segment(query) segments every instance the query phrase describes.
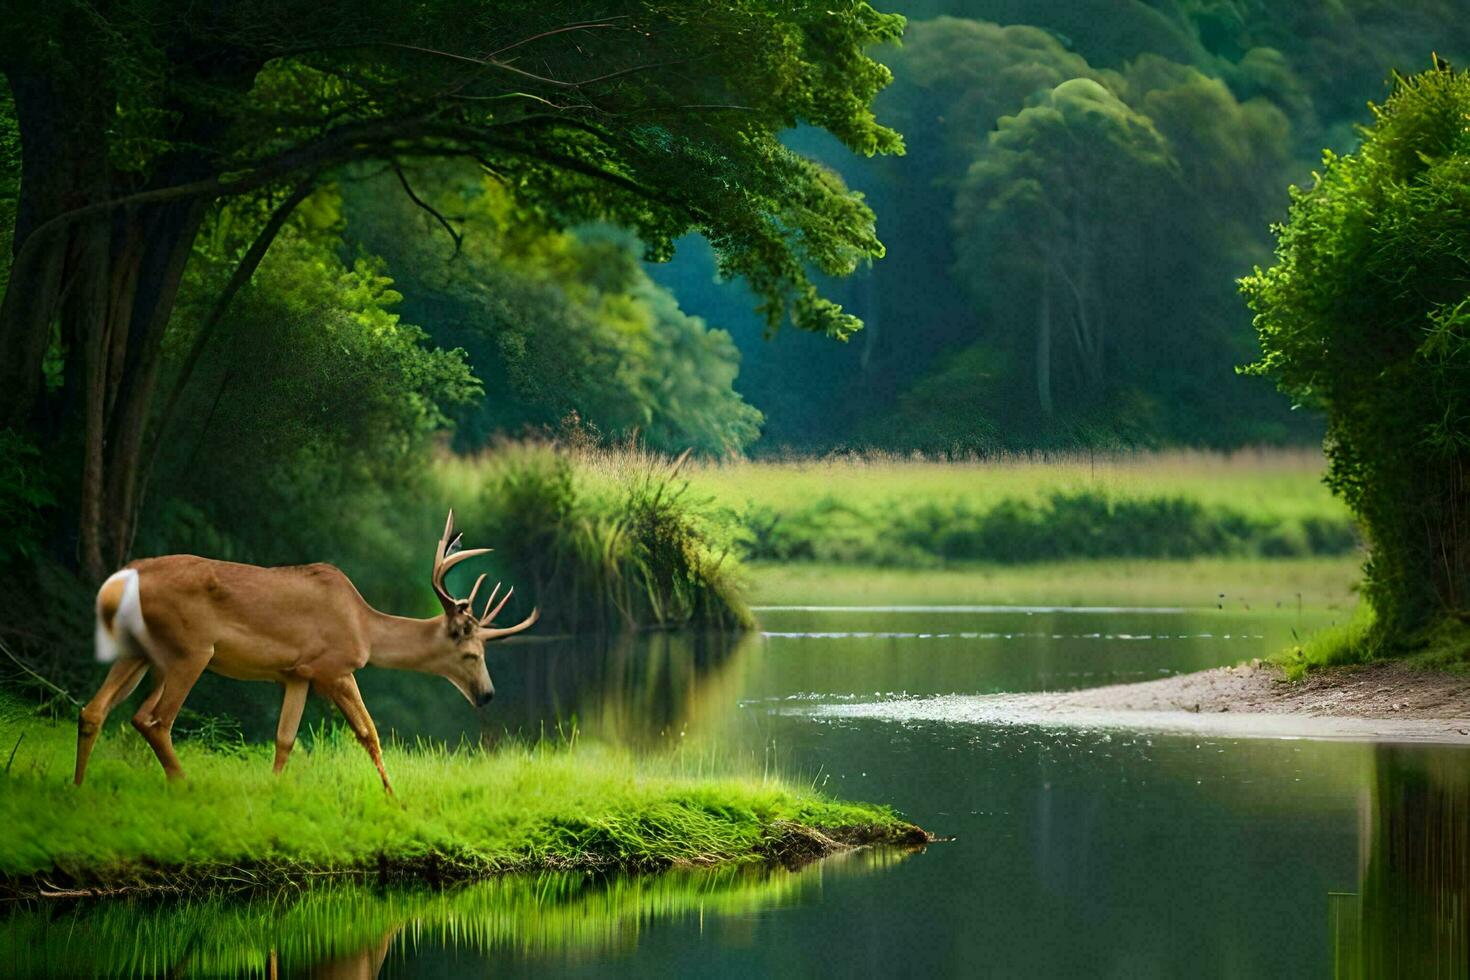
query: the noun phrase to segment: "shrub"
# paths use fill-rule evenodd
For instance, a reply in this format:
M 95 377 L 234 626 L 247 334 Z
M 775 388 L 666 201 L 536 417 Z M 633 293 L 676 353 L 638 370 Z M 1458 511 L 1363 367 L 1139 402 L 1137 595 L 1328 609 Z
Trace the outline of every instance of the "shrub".
M 1470 416 L 1470 153 L 1470 72 L 1455 72 L 1437 58 L 1434 69 L 1412 77 L 1395 76 L 1395 88 L 1351 156 L 1325 155 L 1323 169 L 1310 188 L 1294 190 L 1288 221 L 1279 228 L 1275 265 L 1242 281 L 1262 345 L 1262 359 L 1249 370 L 1272 377 L 1294 399 L 1327 412 L 1328 483 L 1361 520 L 1371 551 L 1363 593 L 1378 614 L 1373 628 L 1398 648 L 1408 650 L 1465 609 L 1470 590 L 1470 492 L 1470 446 L 1464 421 Z M 1336 532 L 1313 525 L 1303 531 L 1315 545 Z

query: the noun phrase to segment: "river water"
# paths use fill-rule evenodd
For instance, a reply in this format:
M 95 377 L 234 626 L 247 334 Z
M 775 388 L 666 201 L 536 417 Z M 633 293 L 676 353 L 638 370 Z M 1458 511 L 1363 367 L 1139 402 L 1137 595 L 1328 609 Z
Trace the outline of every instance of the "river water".
M 786 607 L 761 609 L 762 633 L 741 638 L 672 635 L 523 645 L 495 651 L 498 697 L 487 736 L 569 727 L 646 752 L 685 752 L 721 765 L 775 769 L 844 797 L 890 803 L 930 831 L 955 838 L 919 853 L 857 852 L 798 870 L 743 868 L 638 877 L 555 875 L 500 880 L 440 894 L 330 888 L 248 902 L 87 904 L 14 913 L 8 926 L 15 971 L 246 972 L 334 976 L 793 976 L 1293 976 L 1466 975 L 1470 968 L 1470 755 L 1462 748 L 1337 741 L 1245 739 L 849 717 L 832 706 L 944 694 L 1055 690 L 1154 678 L 1264 655 L 1327 618 L 1285 610 L 1242 610 Z M 455 737 L 464 713 L 449 691 L 443 709 L 384 720 L 383 726 Z

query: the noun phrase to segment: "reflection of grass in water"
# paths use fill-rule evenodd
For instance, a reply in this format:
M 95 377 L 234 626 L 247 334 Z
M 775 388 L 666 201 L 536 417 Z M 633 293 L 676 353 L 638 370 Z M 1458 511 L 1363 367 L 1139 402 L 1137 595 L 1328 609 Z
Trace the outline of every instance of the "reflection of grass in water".
M 616 744 L 642 747 L 677 746 L 685 729 L 705 718 L 723 715 L 737 702 L 751 649 L 760 643 L 757 634 L 699 634 L 685 633 L 619 634 L 597 643 L 584 638 L 537 645 L 517 654 L 514 665 L 520 696 L 502 709 L 507 713 L 506 726 L 533 735 L 548 715 L 569 723 L 574 719 L 579 731 Z
M 601 877 L 576 872 L 504 877 L 446 891 L 393 890 L 324 886 L 246 901 L 217 897 L 178 903 L 120 901 L 81 904 L 58 914 L 47 906 L 24 909 L 5 922 L 0 947 L 0 973 L 7 975 L 188 974 L 268 973 L 274 954 L 276 968 L 288 975 L 331 960 L 375 958 L 387 937 L 403 934 L 414 944 L 444 944 L 480 951 L 504 950 L 527 954 L 583 955 L 633 947 L 646 923 L 692 916 L 740 915 L 795 903 L 834 872 L 873 871 L 901 859 L 900 852 L 880 850 L 850 853 L 797 871 L 747 866 L 670 872 L 662 875 Z
M 677 861 L 741 860 L 762 853 L 783 823 L 825 827 L 898 826 L 886 808 L 837 803 L 807 788 L 760 776 L 695 779 L 694 760 L 645 758 L 596 746 L 511 745 L 494 752 L 391 747 L 386 758 L 399 795 L 386 798 L 363 751 L 339 730 L 301 752 L 279 779 L 270 773 L 270 748 L 254 745 L 232 755 L 187 745 L 180 750 L 188 781 L 167 786 L 144 743 L 125 725 L 113 725 L 99 746 L 85 786 L 70 786 L 74 729 L 25 718 L 17 706 L 0 704 L 0 744 L 10 747 L 23 735 L 0 796 L 0 876 L 26 876 L 58 869 L 89 879 L 113 880 L 141 869 L 241 865 L 284 877 L 295 871 L 376 867 L 381 859 L 404 869 L 435 860 L 446 874 L 469 874 L 509 868 L 638 867 Z M 170 879 L 156 870 L 149 880 Z
M 978 566 L 925 570 L 832 565 L 752 565 L 752 604 L 943 604 L 1179 606 L 1210 608 L 1223 603 L 1226 609 L 1295 609 L 1299 594 L 1304 609 L 1351 608 L 1361 563 L 1355 557 L 1282 559 L 1214 558 L 1187 560 L 1107 560 L 1063 562 L 1021 566 Z

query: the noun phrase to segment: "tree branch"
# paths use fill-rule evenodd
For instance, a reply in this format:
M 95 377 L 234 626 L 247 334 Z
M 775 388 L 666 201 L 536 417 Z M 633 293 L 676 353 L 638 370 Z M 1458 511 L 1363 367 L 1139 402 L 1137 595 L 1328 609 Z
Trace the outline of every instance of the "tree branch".
M 146 484 L 159 450 L 183 392 L 187 386 L 193 372 L 235 296 L 253 276 L 264 256 L 295 208 L 311 193 L 315 186 L 315 174 L 299 183 L 285 199 L 274 209 L 235 269 L 198 332 L 183 362 L 158 419 L 143 464 L 140 482 Z
M 406 195 L 415 205 L 429 214 L 441 225 L 454 242 L 454 254 L 450 259 L 457 258 L 461 250 L 463 235 L 455 230 L 447 218 L 431 205 L 422 199 L 415 193 L 399 163 L 395 160 L 390 163 Z

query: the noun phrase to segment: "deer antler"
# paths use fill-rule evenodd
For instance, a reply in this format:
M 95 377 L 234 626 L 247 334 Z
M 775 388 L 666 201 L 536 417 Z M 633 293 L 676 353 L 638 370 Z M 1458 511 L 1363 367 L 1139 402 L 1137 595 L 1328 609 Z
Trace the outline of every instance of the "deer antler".
M 488 613 L 481 621 L 480 636 L 487 641 L 495 640 L 519 633 L 529 628 L 539 619 L 539 608 L 534 608 L 527 618 L 513 626 L 502 628 L 488 628 L 488 623 L 493 620 L 493 614 Z M 501 607 L 510 596 L 509 591 L 506 596 L 496 608 L 495 613 L 499 612 Z
M 450 594 L 444 584 L 445 574 L 456 565 L 470 558 L 489 553 L 494 549 L 487 548 L 456 550 L 462 535 L 453 534 L 454 516 L 452 508 L 448 515 L 445 528 L 437 547 L 431 578 L 432 586 L 446 614 L 450 615 L 468 609 L 473 599 L 473 590 L 469 600 L 458 600 Z M 480 587 L 477 580 L 475 591 Z

